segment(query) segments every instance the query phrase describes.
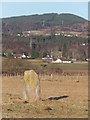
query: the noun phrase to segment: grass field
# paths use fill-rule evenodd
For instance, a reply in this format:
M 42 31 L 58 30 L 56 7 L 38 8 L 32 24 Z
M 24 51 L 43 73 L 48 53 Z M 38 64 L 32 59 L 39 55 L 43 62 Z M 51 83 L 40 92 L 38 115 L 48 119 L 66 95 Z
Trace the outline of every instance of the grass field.
M 36 101 L 29 103 L 23 103 L 22 97 L 23 81 L 23 76 L 16 76 L 12 77 L 3 77 L 2 81 L 3 85 L 2 93 L 3 91 L 2 98 L 2 112 L 3 117 L 12 118 L 30 118 L 34 117 L 45 118 L 81 118 L 79 117 L 87 118 L 88 116 L 88 76 L 57 76 L 57 79 L 54 75 L 53 79 L 50 79 L 49 76 L 39 76 L 40 78 L 41 95 L 41 99 L 40 101 Z

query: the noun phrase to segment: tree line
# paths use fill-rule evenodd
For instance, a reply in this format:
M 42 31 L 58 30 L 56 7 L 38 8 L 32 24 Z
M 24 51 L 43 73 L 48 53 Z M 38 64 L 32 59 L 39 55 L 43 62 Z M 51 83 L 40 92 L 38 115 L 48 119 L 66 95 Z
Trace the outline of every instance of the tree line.
M 54 52 L 52 53 L 59 51 L 57 52 L 62 52 L 62 56 L 68 58 L 74 58 L 82 60 L 85 60 L 88 56 L 88 39 L 86 38 L 76 37 L 74 36 L 70 37 L 62 35 L 56 36 L 53 34 L 49 35 L 51 36 L 35 36 L 29 37 L 29 36 L 25 38 L 25 37 L 16 36 L 12 36 L 6 35 L 8 36 L 3 35 L 2 40 L 2 45 L 3 49 L 2 52 L 13 53 L 11 52 L 18 54 L 25 53 L 32 56 L 32 58 L 42 57 L 46 57 L 45 56 L 47 53 L 51 55 L 51 52 Z

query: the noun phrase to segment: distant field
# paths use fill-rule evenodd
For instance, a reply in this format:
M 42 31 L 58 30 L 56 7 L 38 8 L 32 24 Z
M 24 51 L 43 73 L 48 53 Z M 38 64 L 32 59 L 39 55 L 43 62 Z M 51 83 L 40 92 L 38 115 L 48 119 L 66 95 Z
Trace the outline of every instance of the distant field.
M 83 63 L 85 62 L 80 63 L 80 62 L 68 64 L 69 63 L 65 64 L 67 63 L 62 64 L 64 63 L 47 63 L 46 61 L 47 65 L 46 67 L 47 69 L 50 68 L 60 68 L 64 70 L 88 70 L 88 63 Z M 39 66 L 44 63 L 42 60 L 29 60 L 32 64 L 33 65 Z
M 87 70 L 88 68 L 88 63 L 74 63 L 68 64 L 64 64 L 60 63 L 62 64 L 50 64 L 49 67 L 51 66 L 57 68 L 59 67 L 64 70 Z
M 88 70 L 88 63 L 79 63 L 81 62 L 77 63 L 73 63 L 69 64 L 57 63 L 59 64 L 55 63 L 57 64 L 53 63 L 44 62 L 41 60 L 31 60 L 17 59 L 7 59 L 3 58 L 2 60 L 3 64 L 3 68 L 7 68 L 9 65 L 9 69 L 12 65 L 12 67 L 16 67 L 13 65 L 15 65 L 21 68 L 24 67 L 28 68 L 36 66 L 35 67 L 38 69 L 42 69 L 42 65 L 41 67 L 42 64 L 46 64 L 46 67 L 43 69 L 56 68 L 60 68 L 64 70 Z
M 49 62 L 51 63 L 46 62 L 47 66 L 46 65 L 46 69 L 51 68 L 60 68 L 64 70 L 88 70 L 88 63 L 86 62 L 81 62 L 73 63 L 67 64 L 69 63 L 65 64 L 67 63 L 62 64 L 64 63 L 53 63 Z M 44 63 L 45 65 L 45 62 L 41 60 L 29 60 L 29 63 L 30 61 L 32 65 L 36 65 L 37 67 Z

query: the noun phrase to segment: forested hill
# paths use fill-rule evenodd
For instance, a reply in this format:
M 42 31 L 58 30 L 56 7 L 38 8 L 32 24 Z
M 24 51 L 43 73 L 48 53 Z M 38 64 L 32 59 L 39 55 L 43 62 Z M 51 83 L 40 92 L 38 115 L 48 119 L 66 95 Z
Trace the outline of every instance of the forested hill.
M 35 29 L 39 29 L 44 26 L 54 26 L 63 25 L 63 26 L 75 24 L 79 23 L 83 23 L 87 21 L 87 20 L 81 17 L 71 14 L 63 14 L 65 13 L 61 14 L 53 13 L 50 13 L 46 14 L 38 15 L 38 14 L 26 16 L 13 17 L 5 18 L 2 19 L 3 31 L 3 32 L 7 32 L 6 29 L 6 27 L 9 32 L 11 30 L 15 32 L 21 31 Z
M 49 26 L 58 25 L 62 25 L 62 20 L 63 22 L 63 24 L 66 25 L 70 25 L 76 23 L 81 23 L 87 21 L 85 19 L 75 15 L 71 14 L 62 14 L 52 13 L 48 13 L 50 14 L 46 14 L 38 15 L 38 14 L 27 16 L 12 17 L 8 18 L 3 18 L 3 22 L 7 22 L 11 24 L 15 23 L 14 24 L 24 23 L 22 24 L 26 23 L 30 23 L 34 25 L 35 24 L 42 24 L 43 21 L 45 24 L 46 25 L 51 25 Z

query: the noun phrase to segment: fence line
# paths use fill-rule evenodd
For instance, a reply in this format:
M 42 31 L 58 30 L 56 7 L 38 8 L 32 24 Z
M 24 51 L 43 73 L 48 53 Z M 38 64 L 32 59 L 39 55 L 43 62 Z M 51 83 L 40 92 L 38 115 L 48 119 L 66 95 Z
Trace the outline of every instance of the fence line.
M 88 76 L 84 75 L 86 76 L 82 76 L 78 74 L 76 77 L 75 75 L 73 76 L 65 75 L 67 76 L 56 74 L 52 74 L 51 76 L 46 74 L 39 74 L 40 81 L 52 81 L 50 82 L 56 81 L 63 82 L 61 81 L 69 80 L 76 81 L 77 82 L 81 80 L 86 80 L 84 79 L 88 80 Z M 23 75 L 18 75 L 18 74 L 15 76 L 10 75 L 8 76 L 2 76 L 5 77 L 23 77 L 24 79 Z
M 61 75 L 62 76 L 77 76 L 77 80 L 78 78 L 78 76 L 87 76 L 88 74 L 88 72 L 79 72 L 75 71 L 77 72 L 69 72 L 55 73 L 51 73 L 45 72 L 47 73 L 43 72 L 44 73 L 38 72 L 38 74 L 39 76 L 43 78 L 43 77 L 45 78 L 49 77 L 48 78 L 52 80 L 54 78 L 59 79 Z M 2 76 L 8 76 L 6 77 L 11 76 L 23 76 L 24 74 L 24 72 L 20 72 L 8 71 L 2 71 Z

